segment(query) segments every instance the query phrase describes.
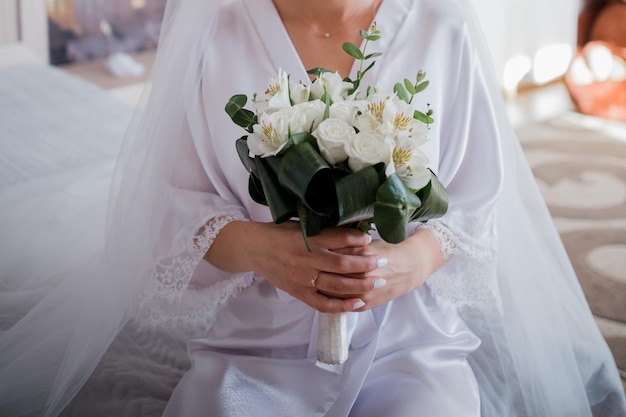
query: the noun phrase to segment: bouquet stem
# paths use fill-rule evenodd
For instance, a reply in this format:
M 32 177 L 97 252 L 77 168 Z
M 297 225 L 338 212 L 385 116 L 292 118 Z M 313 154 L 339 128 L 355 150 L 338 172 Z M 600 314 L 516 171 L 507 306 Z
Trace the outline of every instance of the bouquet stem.
M 345 362 L 348 357 L 348 350 L 349 346 L 347 326 L 348 324 L 348 313 L 320 313 L 318 327 L 318 345 L 317 360 L 323 363 L 336 365 Z

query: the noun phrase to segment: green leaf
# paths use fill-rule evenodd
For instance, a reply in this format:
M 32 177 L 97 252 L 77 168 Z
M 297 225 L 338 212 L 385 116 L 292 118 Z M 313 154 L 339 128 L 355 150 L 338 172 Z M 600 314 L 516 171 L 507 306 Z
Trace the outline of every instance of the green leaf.
M 292 195 L 284 190 L 280 183 L 275 170 L 272 168 L 272 164 L 276 164 L 276 161 L 280 159 L 279 157 L 271 157 L 263 158 L 256 156 L 255 163 L 259 174 L 259 178 L 265 198 L 270 209 L 274 223 L 279 224 L 284 222 L 297 215 L 297 205 L 296 198 Z
M 337 205 L 336 196 L 334 192 L 334 179 L 329 165 L 320 155 L 310 142 L 303 142 L 289 149 L 274 167 L 281 185 L 292 193 L 297 199 L 301 201 L 311 210 L 322 216 L 335 216 Z
M 330 113 L 331 99 L 329 95 L 325 93 L 322 101 L 324 102 L 325 106 L 323 117 L 323 120 L 325 120 L 329 118 L 330 117 Z
M 371 166 L 345 176 L 336 181 L 335 189 L 336 188 L 338 212 L 338 224 L 340 225 L 368 219 L 373 217 L 373 204 L 376 200 L 376 194 L 384 178 L 384 168 L 384 164 L 379 164 L 376 166 Z
M 307 74 L 314 75 L 317 77 L 319 77 L 322 73 L 331 72 L 331 71 L 325 68 L 321 67 L 317 67 L 307 70 Z
M 365 60 L 371 59 L 377 57 L 382 56 L 382 53 L 380 52 L 374 52 L 369 54 L 364 57 Z
M 409 103 L 409 97 L 407 92 L 404 86 L 400 83 L 396 83 L 394 86 L 394 91 L 398 97 L 400 99 L 406 102 L 407 103 Z
M 365 58 L 363 54 L 363 53 L 358 46 L 352 43 L 348 42 L 344 42 L 342 45 L 343 50 L 351 56 L 358 60 L 362 60 Z
M 407 79 L 404 80 L 404 85 L 407 90 L 411 95 L 415 95 L 416 94 L 415 87 L 411 81 Z
M 416 82 L 414 83 L 419 84 L 426 76 L 426 72 L 419 70 L 416 76 Z
M 306 237 L 318 235 L 321 231 L 325 224 L 325 218 L 317 214 L 309 209 L 306 205 L 299 201 L 297 206 L 298 210 L 298 215 L 300 223 L 302 233 L 305 238 L 306 243 Z M 308 242 L 307 247 L 308 249 Z
M 375 65 L 376 61 L 372 61 L 368 66 L 362 73 L 365 74 L 367 72 Z
M 412 214 L 411 221 L 426 221 L 433 218 L 437 218 L 442 216 L 448 211 L 448 200 L 447 193 L 444 187 L 433 172 L 429 170 L 431 174 L 431 180 L 428 185 L 419 190 L 417 193 L 423 204 Z
M 248 172 L 251 173 L 253 170 L 253 159 L 249 157 L 249 148 L 247 142 L 247 135 L 243 136 L 236 141 L 236 147 L 237 153 L 242 163 Z
M 225 106 L 225 110 L 235 124 L 242 127 L 248 132 L 252 133 L 252 126 L 257 123 L 256 115 L 251 111 L 243 108 L 247 102 L 247 95 L 239 94 L 231 97 Z
M 251 197 L 256 203 L 268 206 L 268 203 L 263 190 L 261 182 L 255 175 L 250 175 L 249 177 L 248 190 Z
M 422 122 L 428 125 L 433 123 L 434 122 L 433 118 L 417 110 L 415 110 L 413 116 L 413 118 Z
M 304 142 L 311 141 L 315 142 L 315 138 L 312 136 L 310 132 L 300 132 L 302 133 L 298 133 L 290 135 L 289 140 L 291 140 L 294 146 Z
M 416 93 L 422 92 L 423 91 L 428 87 L 429 83 L 429 81 L 424 81 L 418 84 L 417 85 L 415 89 Z
M 366 38 L 363 38 L 368 41 L 376 41 L 380 39 L 380 35 L 374 34 L 364 37 Z
M 406 227 L 412 215 L 421 204 L 419 197 L 413 193 L 395 173 L 388 177 L 386 181 L 380 187 L 376 196 L 376 202 L 374 205 L 374 220 L 378 231 L 382 239 L 390 243 L 398 243 L 403 241 L 406 236 Z

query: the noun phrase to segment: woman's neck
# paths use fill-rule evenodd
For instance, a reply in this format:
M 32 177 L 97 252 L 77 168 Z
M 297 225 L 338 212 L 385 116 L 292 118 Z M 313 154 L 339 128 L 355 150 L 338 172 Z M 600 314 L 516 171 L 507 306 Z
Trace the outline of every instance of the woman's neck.
M 376 5 L 379 3 L 379 0 L 318 0 L 314 1 L 300 0 L 274 0 L 274 3 L 283 21 L 299 22 L 303 25 L 308 27 L 315 35 L 328 37 L 335 33 L 339 32 L 353 21 L 368 15 L 372 15 Z
M 367 30 L 372 23 L 378 7 L 382 0 L 318 0 L 309 2 L 302 0 L 273 0 L 276 8 L 283 22 L 285 28 L 306 70 L 318 67 L 322 67 L 334 72 L 338 72 L 344 77 L 349 75 L 353 64 L 354 58 L 345 53 L 341 46 L 345 42 L 349 42 L 359 45 L 362 40 L 359 34 L 360 29 Z

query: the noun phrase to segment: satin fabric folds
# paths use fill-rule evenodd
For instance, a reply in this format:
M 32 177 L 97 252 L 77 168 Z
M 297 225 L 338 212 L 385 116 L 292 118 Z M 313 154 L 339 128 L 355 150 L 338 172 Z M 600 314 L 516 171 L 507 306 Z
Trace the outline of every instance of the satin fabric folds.
M 316 312 L 252 273 L 230 274 L 217 270 L 201 259 L 221 229 L 232 220 L 272 221 L 268 210 L 248 197 L 247 173 L 236 155 L 234 141 L 244 133 L 228 119 L 223 107 L 232 94 L 259 92 L 281 67 L 296 80 L 308 77 L 270 0 L 169 0 L 157 57 L 141 108 L 128 129 L 113 175 L 100 171 L 98 179 L 111 186 L 108 199 L 103 192 L 88 201 L 76 201 L 76 209 L 107 210 L 103 236 L 66 234 L 66 226 L 37 230 L 0 227 L 23 236 L 47 234 L 61 248 L 87 247 L 86 255 L 59 266 L 32 252 L 29 268 L 6 264 L 17 286 L 3 292 L 2 300 L 10 300 L 11 320 L 0 333 L 0 415 L 58 415 L 81 388 L 126 323 L 187 330 L 192 367 L 173 394 L 165 415 L 247 415 L 250 404 L 261 404 L 269 415 L 337 416 L 414 415 L 417 409 L 429 416 L 542 417 L 626 416 L 626 400 L 612 356 L 595 324 L 570 263 L 509 122 L 491 69 L 488 52 L 467 0 L 383 0 L 375 19 L 383 38 L 370 47 L 384 53 L 363 83 L 391 89 L 392 84 L 425 69 L 431 86 L 413 102 L 419 109 L 431 105 L 436 115 L 425 151 L 450 197 L 450 211 L 444 218 L 418 227 L 429 227 L 452 259 L 417 290 L 376 309 L 351 317 L 351 357 L 342 367 L 327 368 L 315 362 Z M 2 210 L 14 215 L 38 189 L 24 189 L 2 203 Z M 0 259 L 11 259 L 3 245 Z M 35 285 L 27 300 L 19 297 Z M 65 178 L 68 185 L 82 178 Z

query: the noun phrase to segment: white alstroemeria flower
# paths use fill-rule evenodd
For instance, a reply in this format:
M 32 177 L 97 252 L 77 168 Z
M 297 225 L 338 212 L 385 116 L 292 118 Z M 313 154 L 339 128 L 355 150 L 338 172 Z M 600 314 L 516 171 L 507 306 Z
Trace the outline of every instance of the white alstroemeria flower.
M 386 97 L 377 93 L 373 93 L 364 101 L 365 105 L 363 110 L 359 112 L 355 118 L 355 126 L 359 131 L 372 132 L 377 132 L 384 136 L 388 136 L 387 132 L 383 129 L 384 118 L 383 118 L 385 107 L 388 101 Z
M 351 170 L 355 172 L 366 167 L 374 165 L 381 162 L 385 163 L 389 161 L 393 146 L 392 141 L 386 137 L 373 132 L 366 132 L 362 131 L 354 135 L 351 142 L 346 144 L 345 150 L 348 156 L 348 164 Z
M 253 133 L 249 135 L 247 140 L 249 149 L 253 155 L 265 157 L 277 155 L 289 140 L 289 132 L 293 134 L 303 132 L 306 120 L 306 114 L 298 109 L 293 107 L 289 107 L 270 113 L 263 113 L 260 118 L 260 122 L 253 126 Z
M 392 158 L 395 171 L 402 181 L 411 189 L 416 191 L 427 185 L 431 178 L 430 172 L 427 168 L 429 163 L 427 156 L 419 149 L 403 149 L 399 147 L 395 147 L 392 154 Z
M 294 108 L 301 112 L 305 115 L 305 119 L 302 127 L 302 131 L 312 131 L 316 129 L 322 121 L 324 116 L 325 104 L 320 100 L 313 100 L 294 105 Z
M 341 119 L 327 118 L 321 122 L 317 129 L 312 134 L 316 139 L 320 152 L 323 157 L 331 166 L 344 161 L 348 158 L 345 149 L 346 143 L 351 143 L 356 132 L 352 126 Z
M 289 75 L 281 69 L 279 70 L 277 78 L 270 80 L 266 89 L 263 93 L 259 93 L 254 96 L 252 101 L 255 108 L 259 113 L 270 113 L 291 106 L 289 87 Z
M 290 83 L 290 96 L 292 101 L 294 105 L 303 103 L 309 101 L 310 97 L 310 85 L 306 84 L 306 85 L 301 82 L 297 83 Z
M 325 92 L 327 93 L 332 103 L 344 100 L 347 98 L 347 93 L 353 86 L 353 84 L 349 82 L 345 82 L 338 73 L 324 72 L 316 79 L 315 79 L 311 85 L 311 93 L 314 99 L 321 99 Z
M 414 110 L 411 105 L 400 99 L 394 95 L 385 101 L 382 111 L 381 134 L 389 135 L 399 138 L 407 138 L 414 142 L 411 146 L 412 149 L 424 144 L 427 140 L 428 127 L 421 122 L 413 118 Z

